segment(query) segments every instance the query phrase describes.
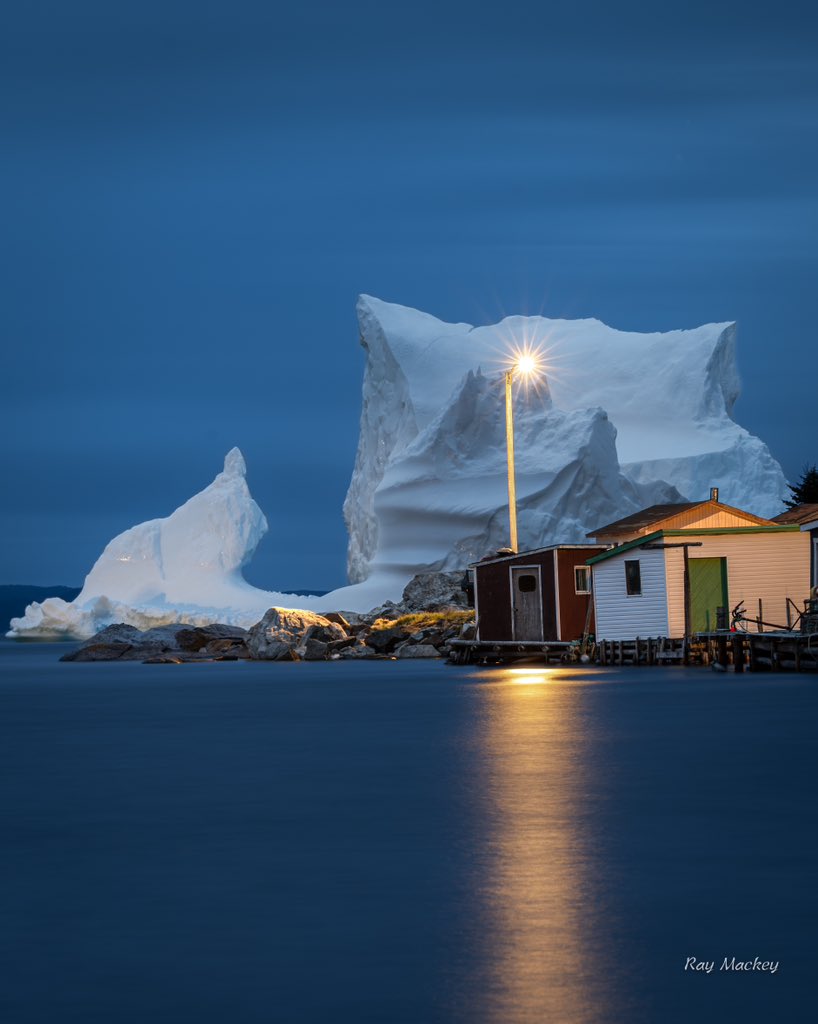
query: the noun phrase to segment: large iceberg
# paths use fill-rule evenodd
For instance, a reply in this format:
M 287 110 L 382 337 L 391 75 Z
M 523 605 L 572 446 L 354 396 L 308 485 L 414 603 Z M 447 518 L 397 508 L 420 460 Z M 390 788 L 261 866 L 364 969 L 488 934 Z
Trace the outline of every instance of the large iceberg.
M 726 323 L 658 334 L 621 333 L 595 320 L 552 320 L 541 317 L 511 317 L 487 327 L 445 323 L 427 314 L 362 295 L 358 304 L 361 341 L 366 353 L 359 446 L 344 511 L 349 534 L 348 569 L 351 585 L 321 597 L 300 597 L 251 587 L 241 576 L 268 524 L 247 488 L 243 455 L 233 448 L 216 480 L 166 518 L 151 520 L 122 533 L 107 545 L 73 603 L 54 598 L 30 605 L 11 625 L 14 636 L 88 636 L 114 621 L 146 628 L 171 622 L 254 624 L 270 606 L 363 611 L 400 596 L 403 586 L 417 571 L 460 568 L 509 542 L 503 380 L 510 350 L 524 348 L 544 351 L 547 375 L 538 388 L 516 384 L 514 397 L 519 547 L 581 541 L 593 528 L 654 503 L 701 499 L 717 484 L 723 501 L 767 517 L 779 510 L 787 488 L 783 473 L 764 444 L 731 419 L 739 388 L 735 359 L 735 325 Z
M 88 637 L 112 622 L 124 622 L 142 629 L 177 622 L 204 624 L 216 621 L 243 626 L 253 625 L 271 605 L 290 605 L 285 595 L 256 589 L 245 581 L 240 570 L 249 562 L 267 528 L 266 518 L 251 496 L 245 478 L 245 460 L 237 447 L 226 455 L 223 471 L 206 487 L 166 518 L 153 519 L 127 530 L 110 541 L 87 576 L 82 591 L 71 603 L 55 597 L 29 605 L 21 618 L 12 619 L 10 636 L 65 636 Z
M 514 316 L 488 327 L 446 323 L 416 310 L 361 295 L 358 305 L 361 339 L 366 355 L 360 437 L 354 472 L 344 509 L 349 535 L 348 568 L 350 580 L 403 579 L 414 569 L 459 567 L 508 541 L 508 523 L 502 381 L 512 350 L 542 350 L 546 367 L 546 385 L 538 391 L 517 385 L 515 419 L 520 548 L 580 540 L 597 526 L 653 503 L 702 499 L 718 484 L 722 501 L 766 517 L 779 511 L 787 488 L 783 472 L 764 444 L 731 419 L 740 388 L 735 359 L 735 324 L 711 324 L 691 330 L 644 334 L 617 331 L 594 319 L 568 320 Z

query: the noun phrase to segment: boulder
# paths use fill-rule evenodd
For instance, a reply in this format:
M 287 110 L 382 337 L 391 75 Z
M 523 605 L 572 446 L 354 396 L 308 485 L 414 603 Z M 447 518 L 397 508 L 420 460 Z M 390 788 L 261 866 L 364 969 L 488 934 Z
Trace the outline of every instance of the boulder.
M 245 643 L 247 632 L 239 627 L 217 624 L 200 627 L 192 627 L 177 623 L 141 631 L 134 626 L 119 623 L 110 625 L 89 639 L 76 650 L 64 655 L 60 660 L 82 662 L 120 660 L 155 661 L 161 657 L 162 663 L 169 661 L 164 655 L 173 654 L 177 661 L 198 660 L 229 655 L 236 657 L 249 657 Z
M 365 639 L 367 644 L 370 646 L 378 653 L 386 654 L 393 650 L 399 643 L 405 640 L 407 635 L 405 629 L 399 626 L 395 626 L 382 629 L 374 629 L 369 632 Z
M 248 635 L 248 631 L 240 627 L 217 623 L 204 626 L 190 627 L 176 627 L 175 639 L 180 650 L 195 652 L 211 648 L 215 650 L 225 650 L 227 644 L 244 644 Z
M 330 612 L 326 613 L 325 612 L 323 617 L 329 621 L 338 625 L 347 632 L 349 632 L 350 622 L 344 615 L 339 612 Z
M 463 570 L 451 572 L 433 572 L 418 574 L 406 585 L 402 596 L 401 607 L 410 612 L 441 610 L 454 607 L 464 609 L 469 607 L 466 594 L 461 585 L 464 578 Z
M 231 659 L 229 660 L 249 659 L 250 654 L 244 641 L 227 638 L 222 639 L 214 639 L 207 643 L 203 650 L 199 652 L 222 660 Z
M 310 636 L 303 645 L 298 648 L 298 652 L 303 659 L 307 661 L 326 660 L 328 653 L 328 644 Z
M 59 660 L 66 662 L 86 662 L 120 660 L 135 660 L 131 658 L 125 658 L 126 654 L 134 649 L 132 645 L 124 642 L 102 643 L 94 643 L 92 638 L 79 648 L 63 655 Z
M 352 635 L 342 639 L 330 641 L 327 645 L 329 655 L 339 652 L 341 649 L 352 646 L 359 642 L 356 635 Z
M 398 659 L 415 658 L 437 658 L 441 656 L 437 649 L 433 646 L 429 644 L 415 644 L 407 643 L 400 646 L 396 651 Z
M 325 617 L 306 611 L 273 607 L 267 611 L 261 621 L 252 627 L 246 640 L 246 644 L 251 658 L 261 660 L 281 660 L 291 655 L 283 653 L 291 651 L 297 661 L 300 654 L 299 649 L 310 639 L 326 644 L 333 640 L 345 639 L 347 635 L 343 628 Z
M 169 651 L 179 652 L 179 646 L 175 637 L 180 625 L 154 627 L 146 631 L 140 631 L 135 627 L 118 622 L 105 628 L 83 643 L 77 650 L 68 653 L 59 660 L 81 662 L 119 660 L 142 660 Z
M 363 644 L 357 644 L 353 646 L 341 649 L 337 654 L 343 659 L 359 659 L 372 658 L 377 656 L 376 651 L 370 646 Z

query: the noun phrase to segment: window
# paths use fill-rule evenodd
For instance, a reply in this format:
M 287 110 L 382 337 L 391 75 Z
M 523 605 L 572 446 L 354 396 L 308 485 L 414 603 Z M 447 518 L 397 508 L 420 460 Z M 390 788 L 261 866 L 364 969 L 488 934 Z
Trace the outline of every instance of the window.
M 589 567 L 585 566 L 576 566 L 574 569 L 575 585 L 575 594 L 589 594 L 591 591 L 591 571 Z
M 522 592 L 534 592 L 537 588 L 537 583 L 535 575 L 520 575 L 518 578 L 518 589 Z
M 642 594 L 640 560 L 624 560 L 625 571 L 626 591 L 629 596 L 637 596 Z

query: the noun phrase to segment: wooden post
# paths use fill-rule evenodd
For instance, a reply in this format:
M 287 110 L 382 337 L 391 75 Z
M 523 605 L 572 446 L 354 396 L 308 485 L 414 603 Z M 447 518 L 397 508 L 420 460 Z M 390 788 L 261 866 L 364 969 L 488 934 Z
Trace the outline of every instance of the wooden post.
M 760 597 L 758 600 L 758 630 L 759 634 L 764 632 L 763 621 L 763 607 L 762 600 Z
M 686 544 L 683 548 L 684 570 L 683 576 L 684 588 L 684 631 L 686 637 L 690 635 L 691 629 L 691 593 L 690 582 L 689 559 L 689 549 Z
M 737 673 L 743 673 L 744 669 L 744 660 L 743 639 L 740 633 L 734 633 L 732 639 L 734 670 Z
M 718 661 L 723 667 L 727 667 L 727 636 L 719 636 L 717 642 L 717 655 Z

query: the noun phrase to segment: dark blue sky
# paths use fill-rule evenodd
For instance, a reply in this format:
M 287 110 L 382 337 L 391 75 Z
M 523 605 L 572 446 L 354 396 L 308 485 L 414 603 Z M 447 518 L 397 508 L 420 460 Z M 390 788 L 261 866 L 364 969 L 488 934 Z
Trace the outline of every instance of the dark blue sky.
M 818 303 L 818 18 L 809 4 L 546 4 L 513 0 L 486 10 L 467 2 L 308 4 L 296 10 L 270 3 L 31 2 L 6 13 L 0 44 L 3 371 L 0 388 L 4 491 L 0 516 L 0 582 L 78 583 L 110 537 L 140 520 L 166 514 L 211 479 L 234 443 L 247 455 L 250 486 L 272 527 L 247 577 L 261 586 L 330 588 L 344 581 L 345 537 L 340 508 L 354 463 L 363 362 L 353 304 L 361 290 L 453 320 L 486 323 L 513 312 L 596 317 L 623 329 L 669 329 L 737 318 L 744 392 L 736 418 L 766 440 L 792 480 L 818 453 L 815 419 Z

